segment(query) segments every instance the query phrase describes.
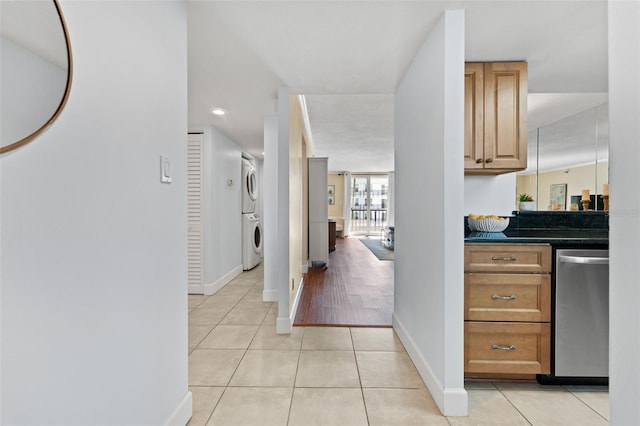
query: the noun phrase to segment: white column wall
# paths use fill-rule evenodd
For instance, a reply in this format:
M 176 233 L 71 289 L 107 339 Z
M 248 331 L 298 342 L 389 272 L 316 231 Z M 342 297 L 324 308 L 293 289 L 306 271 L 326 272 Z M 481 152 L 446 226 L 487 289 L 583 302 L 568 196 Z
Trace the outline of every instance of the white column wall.
M 441 411 L 446 415 L 467 415 L 467 398 L 463 378 L 463 229 L 460 224 L 464 215 L 463 206 L 464 17 L 464 11 L 447 11 L 430 34 L 397 88 L 395 98 L 395 168 L 396 190 L 395 241 L 395 308 L 393 324 Z M 421 220 L 415 220 L 417 211 Z
M 270 260 L 275 268 L 274 275 L 278 292 L 278 305 L 277 334 L 291 334 L 292 326 L 290 307 L 289 272 L 289 208 L 289 171 L 290 141 L 290 110 L 289 89 L 281 87 L 278 91 L 277 107 L 278 121 L 277 143 L 275 147 L 270 147 L 271 151 L 265 151 L 265 162 L 269 161 L 273 168 L 275 164 L 275 182 L 270 182 L 272 186 L 271 191 L 276 194 L 276 205 L 274 210 L 277 214 L 273 221 L 267 222 L 268 226 L 274 222 L 276 223 L 276 252 Z M 275 161 L 268 160 L 272 155 Z
M 640 250 L 640 193 L 638 185 L 640 181 L 640 120 L 640 84 L 638 78 L 640 74 L 640 4 L 636 1 L 609 1 L 608 15 L 609 83 L 610 174 L 609 178 L 611 203 L 610 215 L 610 391 L 611 425 L 640 425 L 640 338 L 640 288 L 639 284 L 640 268 L 638 257 Z
M 191 395 L 188 390 L 187 351 L 186 178 L 187 101 L 187 29 L 186 2 L 60 1 L 68 25 L 74 56 L 74 80 L 67 106 L 53 126 L 28 145 L 0 157 L 1 247 L 0 273 L 2 358 L 0 368 L 2 424 L 113 424 L 185 424 L 191 414 Z M 160 155 L 170 158 L 173 183 L 160 184 Z
M 264 118 L 264 147 L 265 153 L 263 171 L 263 190 L 264 194 L 263 201 L 264 216 L 263 220 L 264 250 L 264 280 L 263 301 L 279 302 L 278 293 L 278 268 L 281 261 L 278 251 L 278 218 L 277 214 L 278 206 L 278 116 Z
M 394 226 L 395 222 L 395 173 L 390 171 L 388 178 L 389 192 L 388 201 L 389 205 L 388 210 L 388 215 L 387 222 L 388 226 Z

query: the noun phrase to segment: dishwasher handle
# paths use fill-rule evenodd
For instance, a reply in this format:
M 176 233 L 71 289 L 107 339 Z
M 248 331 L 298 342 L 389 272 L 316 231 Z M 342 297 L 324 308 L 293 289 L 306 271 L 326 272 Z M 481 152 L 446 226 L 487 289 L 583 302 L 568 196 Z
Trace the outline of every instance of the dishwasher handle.
M 563 263 L 584 264 L 598 264 L 602 265 L 605 264 L 609 264 L 609 257 L 600 257 L 578 256 L 562 255 L 558 257 L 558 261 Z

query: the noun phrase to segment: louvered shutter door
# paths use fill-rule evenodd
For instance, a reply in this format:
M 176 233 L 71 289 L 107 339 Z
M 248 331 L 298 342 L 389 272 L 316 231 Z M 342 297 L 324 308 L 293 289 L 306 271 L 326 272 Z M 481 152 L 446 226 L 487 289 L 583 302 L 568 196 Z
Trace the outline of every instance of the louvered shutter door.
M 187 195 L 188 207 L 187 211 L 188 217 L 188 285 L 191 290 L 195 286 L 202 286 L 203 279 L 202 262 L 203 253 L 202 246 L 202 224 L 201 220 L 202 212 L 202 192 L 203 170 L 202 154 L 203 138 L 203 134 L 188 134 L 187 160 L 188 162 Z

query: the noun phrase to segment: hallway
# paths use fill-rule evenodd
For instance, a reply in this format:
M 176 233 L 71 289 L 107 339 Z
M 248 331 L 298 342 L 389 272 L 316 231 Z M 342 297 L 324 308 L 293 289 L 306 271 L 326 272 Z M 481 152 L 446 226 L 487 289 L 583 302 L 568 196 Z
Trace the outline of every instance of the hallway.
M 194 396 L 194 415 L 189 425 L 311 425 L 318 424 L 331 425 L 406 424 L 420 418 L 428 424 L 450 424 L 439 412 L 410 359 L 391 328 L 365 328 L 295 327 L 291 335 L 275 335 L 276 303 L 262 303 L 262 265 L 243 273 L 214 296 L 189 295 L 189 384 Z
M 391 328 L 294 327 L 292 335 L 276 335 L 275 330 L 277 304 L 262 302 L 263 274 L 262 264 L 253 270 L 244 272 L 213 296 L 189 295 L 189 383 L 193 396 L 193 416 L 188 425 L 264 425 L 345 426 L 368 425 L 559 425 L 606 425 L 609 412 L 607 388 L 542 386 L 535 383 L 475 382 L 465 384 L 469 394 L 469 417 L 445 417 L 441 415 L 406 352 Z
M 381 327 L 390 327 L 392 322 L 394 287 L 394 261 L 381 261 L 357 238 L 337 238 L 336 243 L 336 250 L 329 253 L 329 267 L 325 270 L 310 268 L 305 279 L 305 283 L 294 322 L 295 326 L 308 326 L 315 325 Z

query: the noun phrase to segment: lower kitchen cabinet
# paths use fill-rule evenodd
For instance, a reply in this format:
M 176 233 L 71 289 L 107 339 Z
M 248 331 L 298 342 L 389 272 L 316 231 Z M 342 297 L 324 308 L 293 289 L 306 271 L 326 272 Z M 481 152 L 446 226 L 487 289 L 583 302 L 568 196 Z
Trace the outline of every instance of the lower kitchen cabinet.
M 472 373 L 527 374 L 546 374 L 550 372 L 550 323 L 483 322 L 465 322 L 465 372 Z
M 508 274 L 470 273 L 465 275 L 465 321 L 509 321 L 532 322 L 550 322 L 550 296 L 551 286 L 549 274 Z
M 550 362 L 551 264 L 551 247 L 547 244 L 511 244 L 467 243 L 465 247 L 465 301 L 464 310 L 465 330 L 464 335 L 465 343 L 464 372 L 472 374 L 517 375 L 550 374 Z

